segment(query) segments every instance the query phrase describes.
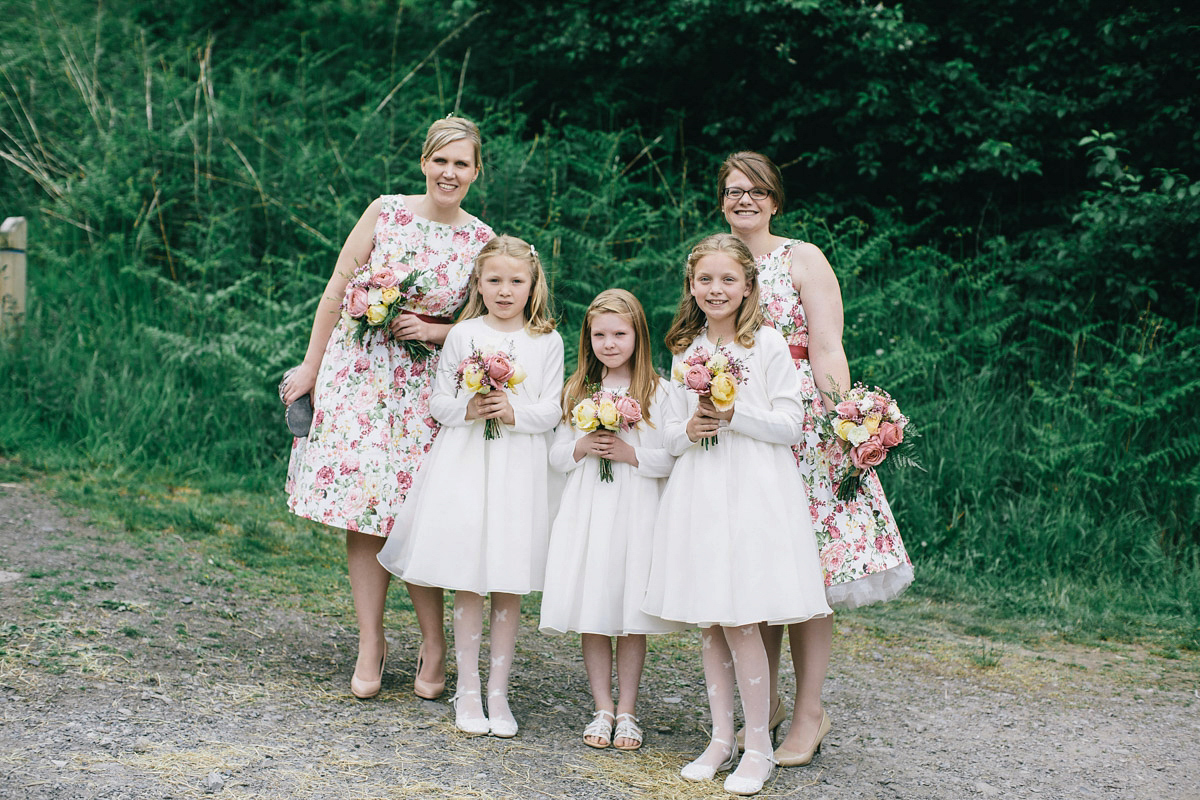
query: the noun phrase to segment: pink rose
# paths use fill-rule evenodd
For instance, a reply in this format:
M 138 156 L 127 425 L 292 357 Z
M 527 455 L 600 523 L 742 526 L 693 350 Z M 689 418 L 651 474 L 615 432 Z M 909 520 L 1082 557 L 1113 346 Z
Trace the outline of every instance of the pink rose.
M 443 287 L 448 285 L 448 277 L 443 273 L 438 272 L 437 277 L 437 284 Z
M 475 230 L 475 239 L 480 242 L 485 242 L 489 241 L 491 237 L 491 233 L 488 229 L 480 227 Z
M 403 366 L 398 366 L 394 369 L 393 380 L 394 387 L 398 388 L 402 388 L 406 377 L 405 371 Z
M 464 230 L 458 230 L 453 235 L 453 240 L 455 244 L 460 245 L 467 243 L 469 240 L 469 233 Z
M 883 462 L 886 456 L 886 450 L 876 437 L 872 437 L 851 449 L 850 454 L 851 460 L 855 467 L 860 469 L 873 468 Z
M 832 542 L 824 548 L 820 554 L 820 558 L 823 569 L 827 575 L 831 575 L 840 570 L 848 554 L 848 549 L 844 542 Z
M 702 364 L 694 364 L 686 371 L 684 379 L 685 385 L 690 389 L 699 393 L 707 392 L 711 383 L 711 376 L 708 369 Z
M 379 288 L 389 288 L 397 285 L 399 281 L 393 270 L 387 267 L 384 267 L 374 273 L 371 277 L 369 283 L 372 287 Z
M 403 208 L 395 213 L 394 217 L 397 223 L 404 225 L 408 225 L 413 219 L 413 215 L 407 208 Z
M 508 356 L 503 353 L 496 353 L 488 358 L 486 364 L 486 369 L 488 377 L 498 386 L 503 386 L 513 375 L 515 371 L 515 367 Z
M 356 360 L 354 367 L 354 371 L 357 373 L 361 373 L 367 371 L 370 365 L 369 361 L 365 355 L 361 355 Z
M 367 290 L 362 287 L 353 287 L 347 296 L 346 308 L 351 317 L 355 318 L 359 318 L 365 315 L 369 306 Z
M 320 468 L 316 475 L 315 485 L 319 488 L 324 488 L 332 485 L 334 478 L 334 471 L 331 466 L 327 465 Z
M 836 413 L 841 417 L 846 419 L 857 420 L 862 418 L 856 403 L 847 399 L 837 404 L 835 408 Z
M 889 449 L 899 444 L 903 439 L 903 429 L 897 425 L 889 422 L 883 422 L 880 426 L 878 433 L 879 440 L 884 447 Z
M 397 484 L 399 489 L 406 492 L 412 485 L 412 477 L 410 473 L 406 472 L 399 472 L 397 475 Z
M 711 356 L 707 349 L 702 346 L 694 350 L 691 356 L 684 360 L 687 365 L 694 365 L 703 364 L 707 362 Z
M 642 418 L 642 414 L 639 403 L 633 397 L 622 396 L 617 398 L 615 405 L 623 420 L 626 425 L 631 427 L 639 422 Z
M 323 421 L 325 414 L 324 410 L 317 410 L 314 416 L 313 425 L 315 427 L 320 427 Z

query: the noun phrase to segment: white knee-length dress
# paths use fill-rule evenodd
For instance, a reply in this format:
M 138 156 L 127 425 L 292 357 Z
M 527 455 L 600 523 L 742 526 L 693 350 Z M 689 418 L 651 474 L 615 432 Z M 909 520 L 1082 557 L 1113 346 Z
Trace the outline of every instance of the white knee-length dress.
M 654 532 L 654 552 L 643 610 L 651 615 L 706 627 L 713 625 L 735 626 L 759 622 L 785 624 L 830 615 L 805 490 L 789 446 L 798 439 L 803 418 L 797 375 L 782 335 L 769 327 L 757 331 L 754 348 L 746 349 L 735 343 L 721 344 L 748 367 L 748 378 L 738 391 L 732 421 L 718 432 L 718 441 L 707 449 L 687 439 L 686 426 L 699 401 L 694 393 L 675 385 L 666 414 L 666 448 L 678 456 L 660 501 Z M 704 331 L 674 362 L 680 363 L 699 346 L 715 349 Z

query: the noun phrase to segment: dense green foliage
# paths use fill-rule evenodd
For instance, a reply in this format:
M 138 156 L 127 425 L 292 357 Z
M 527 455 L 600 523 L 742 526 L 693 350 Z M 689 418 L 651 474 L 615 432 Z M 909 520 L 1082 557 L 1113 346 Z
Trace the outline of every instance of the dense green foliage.
M 31 218 L 30 312 L 22 332 L 0 344 L 0 453 L 36 463 L 168 475 L 202 484 L 279 491 L 287 449 L 274 383 L 302 354 L 316 301 L 345 233 L 377 193 L 420 191 L 419 146 L 429 121 L 459 108 L 484 129 L 486 173 L 467 205 L 496 228 L 531 239 L 548 257 L 565 338 L 573 349 L 581 308 L 602 288 L 620 284 L 641 297 L 661 334 L 677 301 L 681 258 L 696 237 L 721 228 L 712 195 L 716 164 L 731 148 L 763 148 L 784 165 L 791 200 L 777 231 L 819 243 L 837 269 L 847 302 L 846 344 L 854 377 L 886 387 L 922 425 L 926 472 L 893 476 L 888 488 L 915 561 L 948 590 L 991 583 L 1069 585 L 1100 604 L 1119 596 L 1167 624 L 1195 625 L 1200 599 L 1200 434 L 1190 425 L 1200 389 L 1197 264 L 1200 247 L 1200 140 L 1193 123 L 1199 53 L 1188 12 L 1093 2 L 868 5 L 820 0 L 669 0 L 633 15 L 629 2 L 352 4 L 262 0 L 211 12 L 211 4 L 47 0 L 0 24 L 0 213 Z

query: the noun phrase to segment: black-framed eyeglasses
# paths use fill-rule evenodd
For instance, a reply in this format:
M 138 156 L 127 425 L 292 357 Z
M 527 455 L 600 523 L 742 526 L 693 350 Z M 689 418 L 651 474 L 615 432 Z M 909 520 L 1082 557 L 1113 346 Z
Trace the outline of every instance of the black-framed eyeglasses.
M 757 187 L 747 190 L 737 187 L 727 187 L 724 191 L 725 198 L 732 201 L 739 201 L 744 194 L 748 194 L 750 198 L 756 201 L 761 201 L 767 199 L 771 194 L 770 190 L 763 188 Z

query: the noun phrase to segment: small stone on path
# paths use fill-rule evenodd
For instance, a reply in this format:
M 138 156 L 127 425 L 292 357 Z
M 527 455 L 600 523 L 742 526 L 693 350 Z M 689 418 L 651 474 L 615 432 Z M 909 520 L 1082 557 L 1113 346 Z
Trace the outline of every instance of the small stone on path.
M 218 771 L 213 771 L 203 780 L 203 785 L 205 793 L 214 793 L 223 788 L 224 780 Z

